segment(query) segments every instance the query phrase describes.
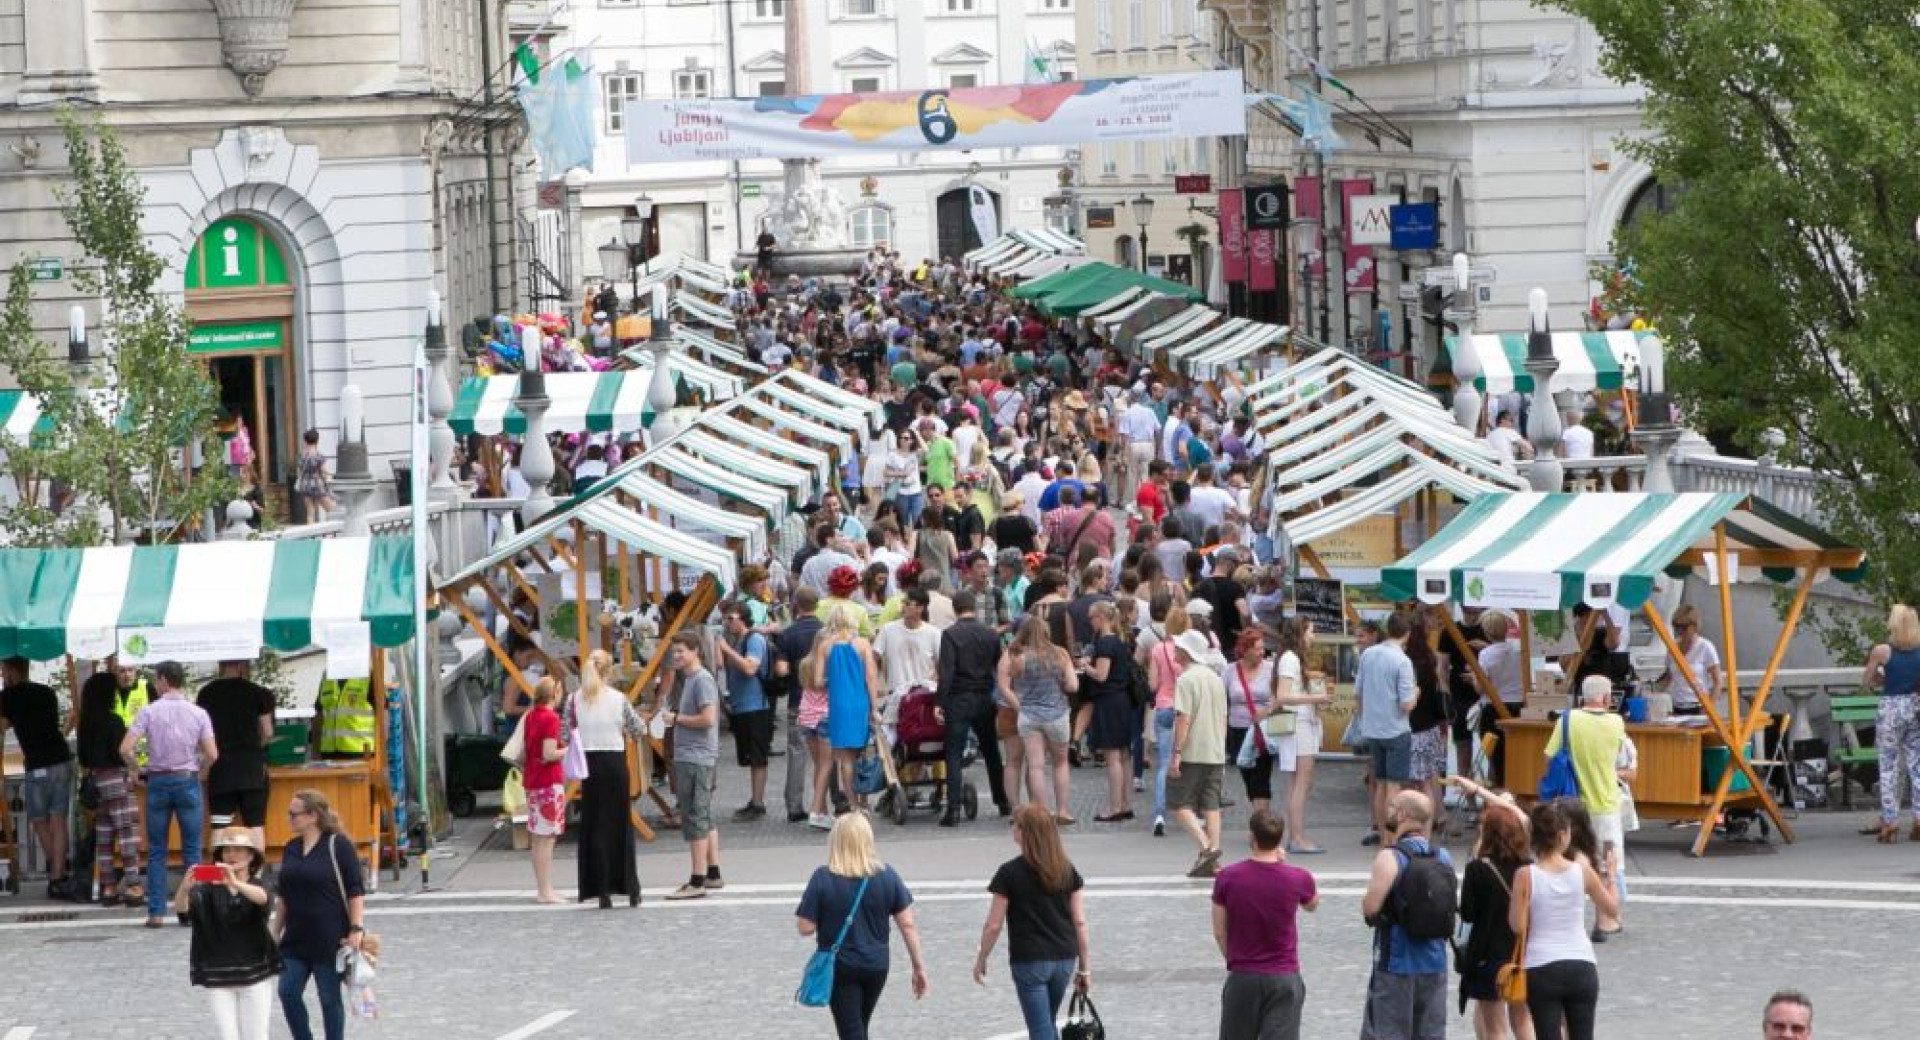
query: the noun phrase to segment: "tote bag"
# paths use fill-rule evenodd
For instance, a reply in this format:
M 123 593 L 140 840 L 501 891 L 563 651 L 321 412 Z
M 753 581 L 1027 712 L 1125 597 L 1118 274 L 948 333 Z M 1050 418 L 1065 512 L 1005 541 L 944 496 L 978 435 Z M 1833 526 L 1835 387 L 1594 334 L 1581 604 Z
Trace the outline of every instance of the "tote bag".
M 1537 788 L 1537 794 L 1540 800 L 1547 801 L 1579 796 L 1579 787 L 1571 756 L 1570 710 L 1561 717 L 1561 746 L 1550 759 Z
M 564 750 L 562 764 L 564 780 L 568 782 L 580 782 L 588 777 L 588 767 L 585 749 L 581 740 L 578 725 L 573 725 L 570 729 L 568 742 Z M 572 718 L 577 719 L 577 711 L 569 713 Z
M 870 875 L 862 880 L 834 943 L 829 950 L 816 950 L 805 965 L 802 981 L 795 995 L 796 1003 L 809 1007 L 826 1007 L 830 1002 L 833 986 L 837 956 L 845 941 L 871 879 Z

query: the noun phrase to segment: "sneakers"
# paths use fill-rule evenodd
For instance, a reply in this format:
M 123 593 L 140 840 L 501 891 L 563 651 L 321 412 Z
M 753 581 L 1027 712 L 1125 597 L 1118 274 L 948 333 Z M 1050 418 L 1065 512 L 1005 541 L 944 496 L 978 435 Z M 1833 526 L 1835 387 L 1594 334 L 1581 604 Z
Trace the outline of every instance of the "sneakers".
M 710 875 L 705 879 L 704 886 L 704 890 L 709 891 L 718 891 L 725 888 L 725 882 L 723 878 L 718 876 Z
M 665 899 L 672 901 L 680 901 L 704 898 L 707 894 L 707 888 L 686 883 L 666 895 Z
M 803 810 L 787 812 L 787 823 L 800 823 L 807 822 L 810 818 L 810 814 Z
M 1143 778 L 1136 776 L 1133 780 L 1133 792 L 1140 793 L 1144 792 L 1145 787 Z
M 945 828 L 952 828 L 957 826 L 958 820 L 957 814 L 950 812 L 943 813 L 938 822 L 938 826 Z
M 756 820 L 766 817 L 767 811 L 763 805 L 751 802 L 732 813 L 732 819 L 737 822 L 747 822 Z
M 1157 838 L 1165 836 L 1165 821 L 1163 816 L 1156 816 L 1154 820 L 1152 831 L 1153 836 Z
M 829 831 L 833 828 L 833 817 L 823 813 L 817 813 L 809 816 L 807 820 L 809 826 L 816 830 Z
M 1362 847 L 1368 847 L 1379 846 L 1382 840 L 1380 832 L 1376 831 L 1370 831 L 1361 841 Z
M 1219 861 L 1221 857 L 1221 849 L 1215 848 L 1201 851 L 1197 857 L 1194 866 L 1187 872 L 1187 877 L 1199 879 L 1211 878 L 1217 874 Z

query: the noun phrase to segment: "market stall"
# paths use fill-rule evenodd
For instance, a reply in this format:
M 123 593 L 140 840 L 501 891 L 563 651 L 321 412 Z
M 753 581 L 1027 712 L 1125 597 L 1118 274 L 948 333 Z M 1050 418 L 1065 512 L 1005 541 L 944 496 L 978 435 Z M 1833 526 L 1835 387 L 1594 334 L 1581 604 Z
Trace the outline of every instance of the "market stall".
M 19 655 L 36 661 L 65 660 L 68 675 L 78 675 L 76 663 L 116 656 L 119 664 L 139 667 L 170 659 L 188 665 L 257 658 L 266 651 L 289 653 L 317 646 L 328 654 L 328 675 L 342 680 L 371 678 L 384 688 L 387 651 L 414 637 L 414 548 L 409 538 L 381 537 L 53 549 L 0 549 L 0 657 Z M 269 804 L 279 809 L 297 789 L 313 788 L 327 794 L 369 867 L 400 842 L 394 817 L 395 794 L 389 783 L 387 697 L 376 697 L 374 747 L 364 759 L 301 762 L 269 768 Z M 264 822 L 271 860 L 290 838 L 283 816 L 272 812 Z
M 647 400 L 652 374 L 650 357 L 646 367 L 628 371 L 548 373 L 545 378 L 546 393 L 551 403 L 544 417 L 544 428 L 550 433 L 632 433 L 645 429 L 654 417 Z M 518 405 L 521 377 L 517 374 L 465 377 L 447 421 L 457 435 L 525 434 L 526 421 Z M 676 378 L 695 388 L 706 400 L 727 400 L 743 392 L 744 382 L 683 356 L 670 354 L 666 363 Z
M 1048 257 L 1086 257 L 1085 244 L 1060 232 L 1047 228 L 1014 229 L 964 255 L 963 264 L 968 270 L 980 270 L 990 274 L 1008 276 L 1015 269 Z
M 1644 748 L 1633 792 L 1642 817 L 1697 820 L 1701 825 L 1691 853 L 1703 855 L 1721 810 L 1737 805 L 1763 811 L 1789 843 L 1794 833 L 1749 761 L 1749 743 L 1765 720 L 1765 704 L 1814 582 L 1823 575 L 1855 581 L 1863 574 L 1863 553 L 1753 497 L 1734 494 L 1485 494 L 1414 552 L 1383 571 L 1383 588 L 1394 599 L 1415 599 L 1430 606 L 1501 607 L 1519 612 L 1522 662 L 1532 662 L 1530 612 L 1564 610 L 1582 602 L 1595 609 L 1576 646 L 1584 647 L 1603 608 L 1639 610 L 1667 651 L 1676 680 L 1699 685 L 1663 616 L 1652 600 L 1656 576 L 1705 567 L 1718 594 L 1725 648 L 1724 696 L 1702 696 L 1703 725 L 1674 720 L 1629 724 L 1628 733 Z M 1797 583 L 1760 681 L 1752 690 L 1741 690 L 1730 583 L 1760 578 Z M 1475 681 L 1503 721 L 1507 785 L 1523 796 L 1538 779 L 1549 720 L 1508 718 L 1500 698 L 1475 664 Z M 1450 639 L 1464 650 L 1466 642 L 1447 609 L 1435 609 Z M 1527 696 L 1542 684 L 1541 670 L 1529 664 L 1520 670 Z
M 1133 270 L 1096 261 L 1025 283 L 1010 291 L 1015 298 L 1033 302 L 1053 315 L 1074 316 L 1132 290 L 1141 289 L 1194 302 L 1202 301 L 1205 294 L 1193 287 Z
M 735 274 L 723 267 L 674 250 L 654 256 L 639 268 L 634 295 L 638 295 L 656 285 L 680 283 L 713 295 L 725 294 Z

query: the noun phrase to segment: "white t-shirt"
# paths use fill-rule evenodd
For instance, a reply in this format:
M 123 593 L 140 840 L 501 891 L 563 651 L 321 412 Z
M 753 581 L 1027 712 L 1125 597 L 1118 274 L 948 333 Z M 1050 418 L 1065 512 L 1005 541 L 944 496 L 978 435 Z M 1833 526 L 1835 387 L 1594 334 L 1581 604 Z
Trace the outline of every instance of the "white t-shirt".
M 896 575 L 897 569 L 911 559 L 902 551 L 882 546 L 882 548 L 870 550 L 868 557 L 869 563 L 881 563 L 886 566 L 888 578 L 887 593 L 889 597 L 899 592 Z
M 931 689 L 935 684 L 941 632 L 931 624 L 923 622 L 918 628 L 909 629 L 903 620 L 895 620 L 882 627 L 875 639 L 874 650 L 880 656 L 888 691 L 901 694 L 915 686 L 924 686 Z
M 953 427 L 951 436 L 956 449 L 956 468 L 963 469 L 970 467 L 974 448 L 982 436 L 982 431 L 978 425 L 970 423 Z
M 1585 426 L 1576 424 L 1565 428 L 1561 438 L 1562 456 L 1567 459 L 1586 459 L 1594 457 L 1595 441 L 1593 432 Z
M 1699 686 L 1691 686 L 1675 677 L 1676 681 L 1671 684 L 1670 690 L 1675 707 L 1691 709 L 1698 706 L 1700 698 L 1712 694 L 1704 685 L 1710 682 L 1709 671 L 1720 666 L 1717 648 L 1709 641 L 1696 635 L 1684 656 L 1690 671 Z
M 1504 462 L 1517 462 L 1518 452 L 1517 446 L 1523 439 L 1516 430 L 1506 427 L 1495 427 L 1486 434 L 1486 442 L 1500 457 Z
M 1298 697 L 1309 693 L 1306 687 L 1300 659 L 1292 650 L 1283 653 L 1280 657 L 1278 679 L 1290 680 L 1291 685 L 1287 696 Z M 1303 721 L 1311 721 L 1317 719 L 1317 706 L 1310 704 L 1297 704 L 1290 707 L 1295 714 L 1297 723 Z
M 1191 488 L 1190 505 L 1193 511 L 1202 518 L 1205 527 L 1218 527 L 1225 519 L 1229 511 L 1238 507 L 1235 498 L 1231 492 L 1214 485 L 1202 485 Z
M 1478 659 L 1479 665 L 1497 691 L 1502 701 L 1508 704 L 1517 704 L 1523 700 L 1521 655 L 1518 642 L 1512 638 L 1504 641 L 1488 645 L 1479 652 Z

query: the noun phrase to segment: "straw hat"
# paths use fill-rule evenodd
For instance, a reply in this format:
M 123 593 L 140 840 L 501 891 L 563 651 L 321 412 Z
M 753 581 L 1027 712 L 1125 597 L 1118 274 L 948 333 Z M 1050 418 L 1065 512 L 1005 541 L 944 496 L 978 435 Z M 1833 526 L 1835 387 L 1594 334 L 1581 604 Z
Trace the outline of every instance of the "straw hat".
M 1072 410 L 1084 410 L 1088 408 L 1088 402 L 1080 389 L 1073 389 L 1065 395 L 1064 402 L 1066 407 Z
M 261 849 L 254 839 L 251 830 L 245 827 L 233 826 L 214 831 L 211 840 L 211 851 L 217 856 L 220 849 L 227 847 L 236 847 L 248 849 L 252 855 L 250 871 L 256 871 L 264 866 L 265 858 Z

